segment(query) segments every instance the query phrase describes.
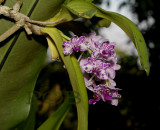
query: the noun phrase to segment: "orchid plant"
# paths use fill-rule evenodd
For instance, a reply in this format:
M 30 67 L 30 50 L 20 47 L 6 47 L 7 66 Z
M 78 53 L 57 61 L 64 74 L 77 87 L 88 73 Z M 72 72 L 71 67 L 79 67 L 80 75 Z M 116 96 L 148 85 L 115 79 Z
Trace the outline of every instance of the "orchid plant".
M 118 106 L 118 100 L 121 96 L 118 92 L 120 88 L 115 88 L 116 84 L 114 80 L 116 71 L 120 69 L 120 65 L 118 64 L 115 49 L 115 43 L 96 35 L 96 33 L 84 34 L 81 37 L 76 35 L 71 38 L 65 34 L 66 30 L 63 30 L 64 24 L 71 23 L 79 18 L 92 21 L 95 17 L 99 19 L 96 22 L 96 27 L 109 27 L 112 21 L 123 30 L 134 43 L 138 53 L 142 67 L 149 75 L 149 65 L 147 48 L 143 37 L 141 33 L 134 23 L 124 16 L 117 13 L 106 11 L 92 3 L 92 0 L 46 0 L 48 1 L 40 0 L 23 0 L 23 5 L 21 0 L 5 0 L 0 0 L 0 60 L 0 105 L 1 103 L 0 111 L 0 126 L 2 130 L 8 130 L 12 129 L 19 130 L 26 130 L 24 129 L 34 130 L 35 115 L 36 111 L 33 109 L 35 104 L 33 95 L 36 81 L 39 73 L 42 68 L 45 61 L 47 51 L 46 40 L 51 53 L 52 60 L 59 60 L 63 62 L 68 73 L 73 91 L 79 93 L 80 102 L 79 103 L 75 97 L 78 119 L 78 130 L 88 130 L 88 106 L 96 103 L 101 100 L 109 102 L 113 105 Z M 67 103 L 72 101 L 72 99 L 68 97 L 56 112 L 47 119 L 37 130 L 58 130 L 69 110 L 72 105 Z M 93 98 L 88 100 L 87 89 L 93 93 Z M 28 104 L 28 98 L 30 102 Z
M 95 94 L 93 95 L 94 99 L 89 99 L 89 104 L 94 104 L 101 99 L 104 101 L 110 101 L 112 105 L 118 106 L 118 99 L 120 96 L 117 91 L 121 89 L 119 89 L 115 88 L 116 84 L 114 80 L 115 76 L 115 70 L 119 70 L 121 66 L 117 64 L 116 52 L 114 51 L 115 45 L 115 43 L 113 43 L 108 40 L 104 40 L 100 42 L 102 40 L 100 36 L 96 36 L 96 34 L 95 33 L 91 33 L 91 34 L 79 37 L 77 36 L 72 37 L 70 41 L 63 41 L 63 45 L 65 46 L 64 50 L 64 54 L 66 55 L 70 55 L 74 52 L 82 51 L 82 54 L 78 57 L 79 64 L 83 74 L 86 87 Z M 90 53 L 86 56 L 91 55 L 88 57 L 82 57 L 82 55 L 86 52 Z M 95 84 L 98 80 L 99 84 Z

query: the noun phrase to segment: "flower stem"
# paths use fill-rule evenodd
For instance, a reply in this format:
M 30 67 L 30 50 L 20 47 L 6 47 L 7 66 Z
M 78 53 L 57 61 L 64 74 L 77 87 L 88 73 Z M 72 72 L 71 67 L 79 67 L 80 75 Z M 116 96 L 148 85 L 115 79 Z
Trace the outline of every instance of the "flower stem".
M 93 51 L 90 49 L 88 49 L 89 54 L 90 54 L 91 56 Z
M 95 76 L 94 74 L 89 80 L 89 82 L 92 81 Z
M 82 55 L 85 53 L 83 52 L 82 52 L 78 59 L 78 63 L 82 57 Z

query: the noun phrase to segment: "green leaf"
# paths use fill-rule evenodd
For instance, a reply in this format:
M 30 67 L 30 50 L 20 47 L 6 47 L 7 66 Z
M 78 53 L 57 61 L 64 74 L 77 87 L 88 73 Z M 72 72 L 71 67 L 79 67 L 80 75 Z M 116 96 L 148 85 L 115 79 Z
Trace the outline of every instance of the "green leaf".
M 90 19 L 91 18 L 96 14 L 97 10 L 94 9 L 88 10 L 87 11 L 82 13 L 81 11 L 80 13 L 71 8 L 67 6 L 65 6 L 70 12 L 78 16 L 79 17 L 87 18 Z
M 87 91 L 85 85 L 83 76 L 80 68 L 76 58 L 72 55 L 65 56 L 63 52 L 64 46 L 63 48 L 62 42 L 67 39 L 64 39 L 62 36 L 62 34 L 58 29 L 54 28 L 44 28 L 40 31 L 47 34 L 52 38 L 56 45 L 60 55 L 65 65 L 69 75 L 75 97 L 77 109 L 78 117 L 78 130 L 87 130 L 88 128 L 88 100 Z
M 26 33 L 21 29 L 21 33 L 16 42 L 9 55 L 0 72 L 0 105 L 1 103 L 0 112 L 0 126 L 2 130 L 12 129 L 18 126 L 22 121 L 26 120 L 29 113 L 31 104 L 30 102 L 38 75 L 45 61 L 47 48 L 45 44 L 47 44 L 45 38 L 37 36 L 34 37 L 30 36 L 26 36 Z M 54 16 L 59 11 L 64 0 L 49 0 L 45 1 L 43 0 L 39 0 L 31 16 L 32 19 L 37 20 L 45 20 L 49 18 Z M 4 57 L 9 47 L 12 43 L 15 34 L 8 39 L 2 43 L 0 43 L 0 64 Z M 28 14 L 34 4 L 35 0 L 23 0 L 23 4 L 21 9 L 21 13 Z M 0 20 L 1 29 L 0 30 L 0 35 L 13 25 L 13 23 L 2 18 Z M 7 0 L 4 5 L 9 5 L 10 7 L 15 4 L 16 0 Z
M 56 47 L 54 42 L 50 37 L 46 37 L 50 51 L 52 60 L 55 61 L 53 60 L 58 60 L 59 58 L 59 53 Z
M 64 119 L 69 111 L 71 106 L 74 102 L 74 96 L 72 97 L 73 96 L 69 96 L 68 98 L 67 96 L 67 100 L 66 98 L 64 102 L 60 107 L 61 108 L 57 108 L 59 109 L 47 119 L 37 130 L 59 130 L 60 127 Z
M 36 120 L 37 105 L 37 100 L 35 96 L 36 95 L 33 95 L 31 105 L 31 107 L 28 118 L 15 130 L 35 130 Z
M 48 20 L 48 22 L 53 22 L 61 19 L 64 18 L 64 21 L 62 21 L 62 23 L 65 22 L 68 22 L 73 20 L 77 18 L 78 17 L 74 14 L 71 14 L 69 10 L 64 6 L 66 5 L 63 5 L 58 13 L 53 17 Z
M 89 19 L 93 17 L 96 13 L 97 12 L 94 8 L 93 10 L 90 10 L 85 12 L 81 14 L 81 17 L 88 18 Z
M 100 20 L 97 22 L 96 27 L 106 27 L 106 28 L 110 26 L 111 23 L 112 22 L 106 19 L 101 19 L 103 20 Z
M 81 1 L 92 2 L 94 0 L 65 0 L 65 4 L 66 4 L 72 1 Z
M 138 28 L 137 28 L 133 22 L 124 16 L 121 15 L 117 13 L 106 11 L 97 6 L 93 4 L 88 2 L 78 1 L 73 1 L 69 3 L 66 6 L 71 9 L 78 13 L 78 14 L 82 14 L 90 10 L 97 10 L 96 14 L 94 15 L 97 17 L 103 18 L 112 22 L 113 22 L 119 26 L 129 37 L 133 42 L 135 45 L 136 49 L 137 49 L 141 64 L 145 71 L 149 74 L 150 68 L 149 63 L 149 59 L 146 45 L 143 37 L 141 33 Z

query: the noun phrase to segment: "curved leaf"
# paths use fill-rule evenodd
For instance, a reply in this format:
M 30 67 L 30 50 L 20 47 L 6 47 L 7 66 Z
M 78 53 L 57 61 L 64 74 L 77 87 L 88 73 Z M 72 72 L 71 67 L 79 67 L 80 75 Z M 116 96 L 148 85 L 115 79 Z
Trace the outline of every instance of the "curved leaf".
M 64 21 L 63 19 L 62 23 L 65 22 L 71 21 L 75 19 L 76 18 L 78 17 L 74 14 L 71 14 L 65 6 L 63 5 L 59 12 L 53 17 L 46 21 L 51 22 L 53 22 L 61 19 L 64 18 Z
M 48 28 L 46 27 L 41 30 L 42 32 L 47 34 L 52 38 L 56 45 L 62 59 L 65 65 L 69 75 L 72 86 L 75 96 L 76 103 L 78 116 L 78 130 L 87 130 L 88 128 L 88 100 L 87 91 L 85 85 L 83 76 L 80 68 L 76 58 L 72 55 L 66 56 L 64 55 L 63 50 L 64 49 L 62 43 L 65 39 L 61 36 L 61 32 L 58 29 L 54 28 Z
M 38 107 L 37 102 L 37 97 L 36 99 L 35 95 L 33 95 L 31 105 L 31 107 L 28 118 L 15 130 L 35 130 L 36 120 L 36 115 Z
M 97 22 L 96 27 L 104 27 L 108 28 L 110 26 L 111 22 L 111 21 L 105 19 L 101 19 L 103 20 L 100 20 Z
M 56 47 L 54 42 L 53 41 L 50 37 L 46 37 L 50 51 L 51 55 L 51 57 L 53 61 L 61 59 L 60 58 L 59 53 Z
M 65 0 L 65 4 L 66 4 L 72 1 L 81 1 L 92 2 L 94 0 Z
M 67 98 L 64 102 L 58 109 L 58 110 L 47 119 L 37 130 L 59 130 L 60 127 L 64 119 L 69 111 L 71 106 L 74 102 L 74 97 L 70 97 L 72 96 L 68 97 Z
M 96 14 L 97 10 L 95 9 L 85 10 L 87 11 L 81 12 L 77 12 L 77 11 L 73 9 L 68 6 L 65 6 L 70 12 L 79 17 L 87 18 L 90 19 L 91 18 Z
M 128 35 L 135 45 L 136 49 L 137 49 L 138 53 L 141 63 L 142 66 L 147 73 L 148 75 L 150 70 L 148 54 L 146 45 L 143 37 L 141 33 L 137 27 L 136 27 L 134 23 L 127 18 L 117 13 L 106 11 L 97 6 L 93 4 L 88 2 L 78 1 L 73 1 L 67 4 L 68 8 L 69 8 L 73 10 L 79 14 L 82 14 L 90 10 L 94 10 L 96 9 L 97 11 L 95 15 L 95 16 L 100 17 L 115 23 L 116 24 Z
M 0 112 L 0 126 L 2 130 L 13 129 L 19 124 L 26 119 L 29 113 L 30 107 L 30 101 L 38 75 L 43 65 L 45 60 L 47 47 L 45 46 L 46 42 L 43 38 L 38 36 L 36 37 L 26 36 L 25 32 L 21 32 L 15 44 L 7 58 L 6 62 L 4 63 L 3 67 L 0 72 L 0 105 L 1 103 Z M 53 16 L 59 11 L 64 0 L 39 0 L 35 8 L 32 13 L 31 18 L 35 20 L 45 20 Z M 8 39 L 0 44 L 0 64 L 11 44 L 15 35 L 13 35 Z M 36 0 L 23 0 L 23 4 L 21 10 L 24 14 L 28 14 L 34 4 Z M 13 25 L 13 23 L 4 19 L 1 15 L 0 24 L 1 26 L 0 35 Z M 5 4 L 11 6 L 18 0 L 6 0 Z

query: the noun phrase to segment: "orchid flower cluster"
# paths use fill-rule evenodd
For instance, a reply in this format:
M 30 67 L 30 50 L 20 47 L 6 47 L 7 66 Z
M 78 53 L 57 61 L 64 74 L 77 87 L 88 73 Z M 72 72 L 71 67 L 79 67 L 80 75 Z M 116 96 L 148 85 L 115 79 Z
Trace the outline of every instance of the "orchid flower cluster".
M 115 47 L 115 43 L 113 43 L 108 40 L 103 40 L 100 36 L 96 36 L 95 32 L 88 34 L 89 35 L 85 34 L 84 35 L 79 37 L 77 36 L 73 36 L 70 41 L 63 41 L 64 49 L 64 54 L 66 55 L 70 55 L 74 52 L 82 51 L 81 55 L 79 56 L 78 61 L 84 77 L 85 84 L 88 89 L 89 90 L 93 92 L 93 99 L 89 99 L 89 104 L 94 104 L 100 100 L 102 99 L 104 101 L 108 101 L 113 105 L 117 106 L 118 104 L 118 98 L 122 97 L 118 94 L 118 88 L 115 88 L 116 84 L 114 80 L 115 76 L 115 71 L 120 69 L 120 65 L 117 64 L 117 62 L 116 53 L 114 49 Z

